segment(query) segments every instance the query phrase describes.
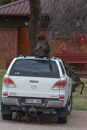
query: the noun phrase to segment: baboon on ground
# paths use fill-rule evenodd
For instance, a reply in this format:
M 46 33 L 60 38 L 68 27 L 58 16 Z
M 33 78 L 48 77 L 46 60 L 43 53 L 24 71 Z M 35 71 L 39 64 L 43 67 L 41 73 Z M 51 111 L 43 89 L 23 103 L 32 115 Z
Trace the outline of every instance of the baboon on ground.
M 49 58 L 49 63 L 50 69 L 52 72 L 52 68 L 50 58 L 50 54 L 49 56 L 50 50 L 50 46 L 48 41 L 44 35 L 40 34 L 37 36 L 36 42 L 37 40 L 37 45 L 35 49 L 30 55 L 31 56 L 47 56 L 45 57 Z
M 84 88 L 84 83 L 81 81 L 79 76 L 77 72 L 77 75 L 73 76 L 71 76 L 71 77 L 75 83 L 72 84 L 72 93 L 75 92 L 75 88 L 79 86 L 81 83 L 83 86 L 80 93 L 81 95 Z M 73 66 L 70 67 L 68 62 L 66 61 L 64 61 L 62 60 L 65 67 L 65 69 L 68 76 L 69 74 L 69 69 L 77 71 L 77 69 Z
M 16 117 L 15 121 L 16 120 L 17 120 L 21 121 L 22 117 L 26 114 L 22 111 L 18 111 Z
M 33 113 L 35 112 L 31 113 L 33 112 L 28 113 L 28 111 L 26 111 L 24 116 L 21 117 L 21 121 L 23 122 L 24 121 L 27 123 L 31 121 L 33 118 L 34 117 L 36 117 L 38 122 L 41 123 L 41 118 L 40 117 L 42 113 Z

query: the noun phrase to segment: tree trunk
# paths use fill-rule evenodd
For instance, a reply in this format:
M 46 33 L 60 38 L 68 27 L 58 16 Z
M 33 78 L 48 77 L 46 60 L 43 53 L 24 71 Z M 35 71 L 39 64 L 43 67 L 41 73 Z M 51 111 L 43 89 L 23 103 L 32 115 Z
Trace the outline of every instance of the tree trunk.
M 36 40 L 37 35 L 40 34 L 40 28 L 41 14 L 41 4 L 40 0 L 29 0 L 30 10 L 29 24 L 29 35 L 31 48 L 31 52 L 35 49 L 36 45 L 37 45 Z

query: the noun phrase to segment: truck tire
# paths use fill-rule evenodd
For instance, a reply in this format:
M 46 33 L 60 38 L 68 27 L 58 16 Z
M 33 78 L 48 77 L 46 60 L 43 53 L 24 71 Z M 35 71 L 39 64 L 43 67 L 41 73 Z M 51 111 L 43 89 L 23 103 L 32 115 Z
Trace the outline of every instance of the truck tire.
M 67 123 L 67 116 L 65 117 L 57 117 L 57 122 L 60 123 L 65 123 L 63 124 Z
M 2 119 L 5 120 L 11 120 L 12 116 L 12 112 L 11 114 L 2 114 Z
M 68 115 L 70 115 L 72 108 L 72 95 L 71 95 L 69 100 L 68 103 Z

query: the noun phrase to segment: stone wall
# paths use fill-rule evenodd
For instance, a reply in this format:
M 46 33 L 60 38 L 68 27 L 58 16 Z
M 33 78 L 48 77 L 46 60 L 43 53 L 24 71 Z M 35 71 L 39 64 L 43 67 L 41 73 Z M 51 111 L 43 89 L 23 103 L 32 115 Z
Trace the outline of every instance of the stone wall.
M 17 34 L 17 30 L 1 30 L 0 33 L 0 58 L 2 59 L 6 59 L 7 61 L 7 67 L 8 67 L 13 58 L 17 56 L 17 41 L 18 43 Z
M 58 39 L 53 39 L 51 42 L 51 55 L 54 55 L 54 53 L 87 53 L 87 43 L 83 42 L 85 43 L 83 45 L 79 45 L 79 44 L 75 39 L 71 38 L 62 38 L 64 39 L 56 38 Z
M 79 45 L 79 44 L 78 40 L 74 37 L 74 33 L 72 37 L 67 37 L 63 38 L 65 37 L 59 38 L 52 36 L 52 32 L 46 31 L 48 32 L 44 31 L 41 31 L 41 34 L 46 35 L 46 36 L 48 39 L 49 40 L 51 49 L 51 53 L 50 53 L 52 57 L 54 54 L 55 53 L 87 53 L 87 44 L 86 39 L 87 39 L 85 35 L 84 40 L 84 44 L 83 45 Z

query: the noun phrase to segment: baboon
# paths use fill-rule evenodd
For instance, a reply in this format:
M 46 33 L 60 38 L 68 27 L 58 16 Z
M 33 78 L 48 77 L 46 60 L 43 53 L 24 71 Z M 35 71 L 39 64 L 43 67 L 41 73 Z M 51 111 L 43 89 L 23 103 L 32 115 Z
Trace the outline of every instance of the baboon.
M 72 84 L 72 93 L 75 92 L 75 88 L 79 86 L 81 83 L 83 86 L 80 93 L 81 95 L 84 88 L 84 83 L 81 81 L 79 76 L 77 72 L 77 75 L 73 76 L 71 76 L 71 77 L 75 83 Z M 77 69 L 73 66 L 70 67 L 68 62 L 66 61 L 64 61 L 62 60 L 65 67 L 65 69 L 68 76 L 69 74 L 69 69 L 77 71 Z
M 76 81 L 74 82 L 76 83 L 72 84 L 72 92 L 75 92 L 75 88 L 79 86 L 81 83 L 83 86 L 80 93 L 81 95 L 84 88 L 84 83 L 81 81 L 79 76 L 77 72 L 77 75 L 73 76 L 70 77 L 74 80 L 72 81 Z M 77 69 L 73 66 L 71 66 L 70 69 L 73 70 L 77 71 Z
M 31 117 L 30 114 L 31 113 L 25 112 L 25 114 L 21 119 L 23 123 L 24 120 L 27 124 L 29 122 Z
M 27 110 L 25 113 L 25 114 L 21 119 L 22 123 L 24 120 L 27 124 L 29 122 L 34 118 L 32 117 L 36 117 L 38 122 L 41 123 L 41 118 L 40 117 L 42 113 L 38 113 L 30 112 L 29 114 Z
M 49 55 L 50 51 L 50 47 L 49 43 L 44 35 L 40 34 L 39 34 L 36 39 L 37 43 L 37 45 L 35 49 L 30 55 L 36 55 L 34 54 L 42 56 L 43 53 L 44 55 L 45 56 Z M 42 52 L 42 54 L 39 54 L 40 48 Z
M 52 68 L 50 58 L 50 54 L 49 56 L 50 50 L 50 46 L 48 41 L 44 35 L 40 34 L 37 36 L 36 42 L 37 40 L 37 45 L 35 49 L 30 55 L 31 56 L 47 56 L 45 57 L 49 58 L 49 63 L 50 69 L 52 72 Z
M 23 111 L 18 111 L 16 117 L 15 121 L 16 120 L 22 121 L 21 120 L 24 115 L 25 115 Z

